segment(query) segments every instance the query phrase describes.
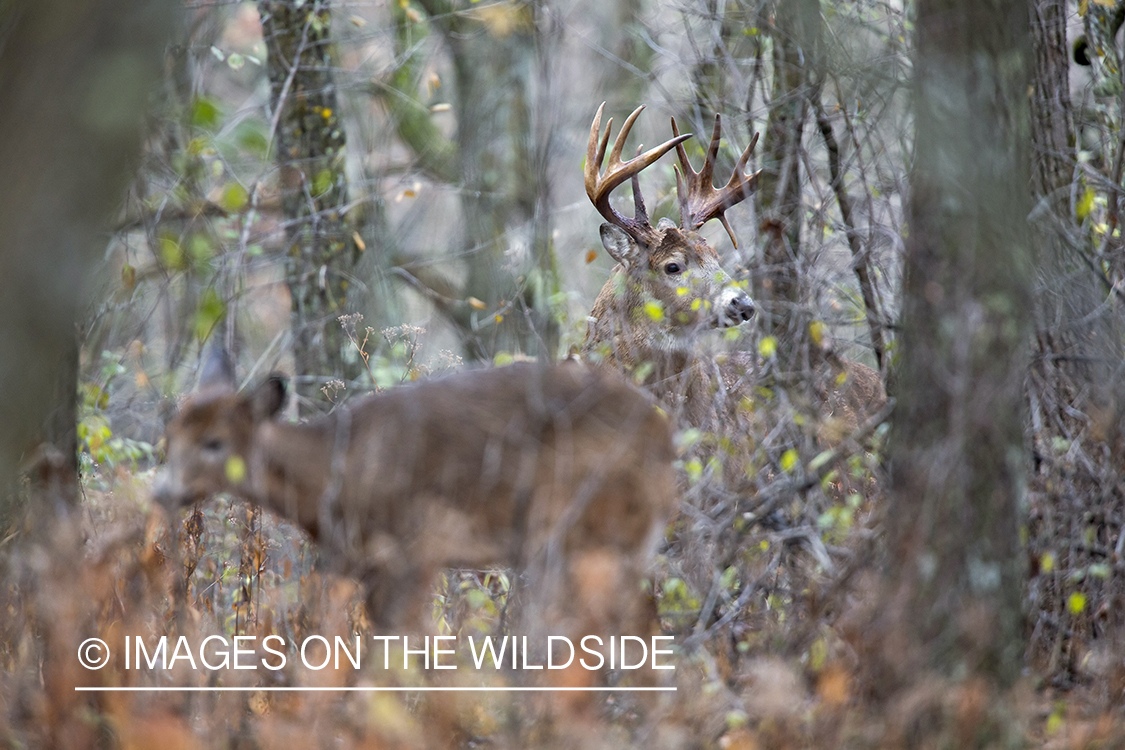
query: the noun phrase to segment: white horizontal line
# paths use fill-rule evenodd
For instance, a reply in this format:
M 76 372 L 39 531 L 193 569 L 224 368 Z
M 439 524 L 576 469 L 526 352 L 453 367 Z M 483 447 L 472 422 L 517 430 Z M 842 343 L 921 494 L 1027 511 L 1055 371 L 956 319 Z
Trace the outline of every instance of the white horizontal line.
M 444 686 L 400 687 L 375 686 L 371 687 L 297 687 L 279 686 L 257 687 L 235 686 L 226 687 L 218 686 L 184 687 L 168 686 L 146 687 L 87 687 L 77 686 L 75 692 L 462 692 L 659 692 L 677 692 L 677 687 L 499 687 L 477 686 L 462 687 Z

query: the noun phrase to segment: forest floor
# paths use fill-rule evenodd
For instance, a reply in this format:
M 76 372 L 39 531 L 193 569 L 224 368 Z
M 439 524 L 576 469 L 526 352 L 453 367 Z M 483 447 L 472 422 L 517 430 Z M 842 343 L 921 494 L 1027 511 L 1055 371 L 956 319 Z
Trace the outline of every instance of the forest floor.
M 502 693 L 344 692 L 265 692 L 254 687 L 368 688 L 530 684 L 511 670 L 475 674 L 464 653 L 454 677 L 415 665 L 386 669 L 377 646 L 364 644 L 362 668 L 313 669 L 300 662 L 295 647 L 311 634 L 371 643 L 357 584 L 318 562 L 310 542 L 285 521 L 222 497 L 171 520 L 148 499 L 153 473 L 120 469 L 85 485 L 82 518 L 42 539 L 20 541 L 19 554 L 7 557 L 0 629 L 0 737 L 8 747 L 232 748 L 305 747 L 364 748 L 498 747 L 793 748 L 959 748 L 964 747 L 1125 748 L 1125 661 L 1114 637 L 1065 644 L 1066 660 L 1029 649 L 1028 668 L 1014 687 L 1001 691 L 978 680 L 902 674 L 910 658 L 870 625 L 888 604 L 878 599 L 879 515 L 869 499 L 794 503 L 768 528 L 761 524 L 741 535 L 739 560 L 708 582 L 693 562 L 716 551 L 692 537 L 690 517 L 683 515 L 671 525 L 651 582 L 664 634 L 675 636 L 674 670 L 662 673 L 655 683 L 676 692 L 537 695 Z M 435 583 L 434 632 L 454 636 L 500 634 L 519 582 L 500 571 L 448 571 Z M 145 639 L 145 659 L 165 634 L 171 658 L 181 635 L 192 649 L 210 635 L 229 647 L 234 635 L 254 637 L 244 659 L 274 658 L 259 645 L 268 634 L 285 638 L 288 660 L 280 670 L 195 669 L 182 654 L 163 670 L 121 664 L 126 635 Z M 75 656 L 87 638 L 101 638 L 117 656 L 102 670 L 85 669 Z M 242 687 L 246 692 L 75 692 L 75 687 Z M 633 685 L 623 670 L 609 676 L 610 684 Z M 819 521 L 814 535 L 802 520 L 811 510 Z

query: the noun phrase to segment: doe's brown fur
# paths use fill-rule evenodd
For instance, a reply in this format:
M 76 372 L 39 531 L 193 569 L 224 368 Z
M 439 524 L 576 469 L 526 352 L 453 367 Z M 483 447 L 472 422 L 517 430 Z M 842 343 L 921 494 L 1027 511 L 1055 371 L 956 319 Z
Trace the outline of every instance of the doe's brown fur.
M 188 400 L 167 428 L 167 467 L 155 494 L 165 505 L 176 507 L 227 491 L 266 506 L 304 527 L 321 545 L 341 557 L 367 586 L 369 615 L 382 625 L 399 624 L 420 613 L 436 571 L 443 567 L 511 565 L 530 573 L 526 610 L 567 634 L 648 633 L 647 612 L 638 581 L 674 504 L 673 450 L 668 424 L 649 399 L 626 384 L 575 363 L 553 367 L 519 364 L 497 369 L 473 371 L 391 389 L 304 425 L 275 420 L 284 397 L 283 382 L 271 378 L 249 394 L 237 394 L 230 385 L 209 385 Z M 598 589 L 613 581 L 612 595 Z M 604 572 L 597 577 L 583 574 L 593 568 Z

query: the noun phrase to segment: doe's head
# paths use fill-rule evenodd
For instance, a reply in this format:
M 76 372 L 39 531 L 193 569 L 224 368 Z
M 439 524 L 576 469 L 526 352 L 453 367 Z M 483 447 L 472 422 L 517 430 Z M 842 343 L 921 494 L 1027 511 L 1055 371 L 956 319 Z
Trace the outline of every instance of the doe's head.
M 165 429 L 166 460 L 154 487 L 154 498 L 167 508 L 174 509 L 203 500 L 219 491 L 247 495 L 250 487 L 250 468 L 259 426 L 276 415 L 285 403 L 286 381 L 282 376 L 273 375 L 249 392 L 237 393 L 232 382 L 202 382 L 198 391 L 187 399 Z

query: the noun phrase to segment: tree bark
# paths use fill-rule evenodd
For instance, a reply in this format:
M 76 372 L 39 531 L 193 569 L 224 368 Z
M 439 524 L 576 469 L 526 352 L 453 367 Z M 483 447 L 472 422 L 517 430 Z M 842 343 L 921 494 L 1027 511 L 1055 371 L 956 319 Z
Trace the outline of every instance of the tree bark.
M 67 0 L 7 3 L 2 10 L 4 31 L 0 45 L 0 161 L 9 177 L 0 184 L 0 277 L 5 281 L 0 300 L 0 425 L 0 536 L 23 516 L 24 505 L 14 492 L 19 463 L 29 457 L 35 436 L 55 438 L 57 455 L 35 469 L 49 471 L 48 482 L 58 483 L 56 510 L 64 512 L 75 502 L 74 445 L 77 363 L 76 322 L 84 282 L 104 240 L 98 237 L 120 199 L 139 155 L 145 109 L 152 86 L 159 78 L 163 51 L 170 36 L 174 6 L 160 2 L 74 2 Z M 55 514 L 36 513 L 39 523 Z
M 764 229 L 764 273 L 756 292 L 757 300 L 762 303 L 764 332 L 777 336 L 781 341 L 778 349 L 787 368 L 799 357 L 799 346 L 805 326 L 800 319 L 799 306 L 802 298 L 800 268 L 802 136 L 811 101 L 819 84 L 822 23 L 819 0 L 781 0 L 774 5 L 773 58 L 774 75 L 771 106 L 764 138 L 765 150 L 757 194 L 758 210 Z
M 887 516 L 893 568 L 887 574 L 905 603 L 903 633 L 922 653 L 922 666 L 948 676 L 974 674 L 1006 686 L 1018 675 L 1023 653 L 1021 583 L 1025 573 L 1018 541 L 1018 503 L 1024 489 L 1023 409 L 1033 261 L 1028 251 L 1029 173 L 1028 93 L 1030 60 L 1027 5 L 1016 0 L 922 0 L 917 6 L 915 70 L 916 146 L 905 269 L 902 356 L 891 452 L 891 503 Z
M 286 280 L 290 291 L 296 390 L 302 415 L 315 411 L 313 404 L 326 399 L 319 391 L 324 381 L 337 376 L 349 380 L 360 375 L 359 363 L 348 365 L 343 354 L 348 341 L 337 318 L 354 308 L 350 279 L 359 254 L 347 216 L 348 192 L 344 165 L 346 139 L 340 116 L 330 54 L 331 12 L 327 1 L 261 0 L 258 5 L 268 50 L 268 67 L 275 132 L 276 157 L 281 171 L 282 207 L 287 226 Z
M 547 163 L 552 141 L 550 124 L 535 123 L 535 112 L 549 111 L 550 90 L 535 90 L 550 82 L 540 74 L 547 53 L 539 25 L 549 23 L 542 3 L 499 5 L 472 13 L 459 13 L 445 0 L 420 0 L 449 50 L 455 76 L 457 128 L 456 137 L 464 231 L 461 243 L 467 259 L 467 276 L 462 294 L 485 302 L 485 312 L 464 305 L 456 308 L 457 322 L 472 339 L 466 354 L 472 358 L 488 357 L 498 351 L 519 351 L 553 359 L 556 353 L 558 332 L 547 302 L 558 288 L 549 221 Z
M 1033 95 L 1031 104 L 1032 184 L 1036 197 L 1051 199 L 1056 205 L 1060 197 L 1065 202 L 1068 196 L 1057 196 L 1056 191 L 1069 190 L 1075 158 L 1073 142 L 1072 110 L 1069 92 L 1069 52 L 1066 39 L 1066 20 L 1067 12 L 1065 0 L 1033 0 L 1029 7 L 1030 15 L 1032 49 L 1034 57 L 1033 80 Z

